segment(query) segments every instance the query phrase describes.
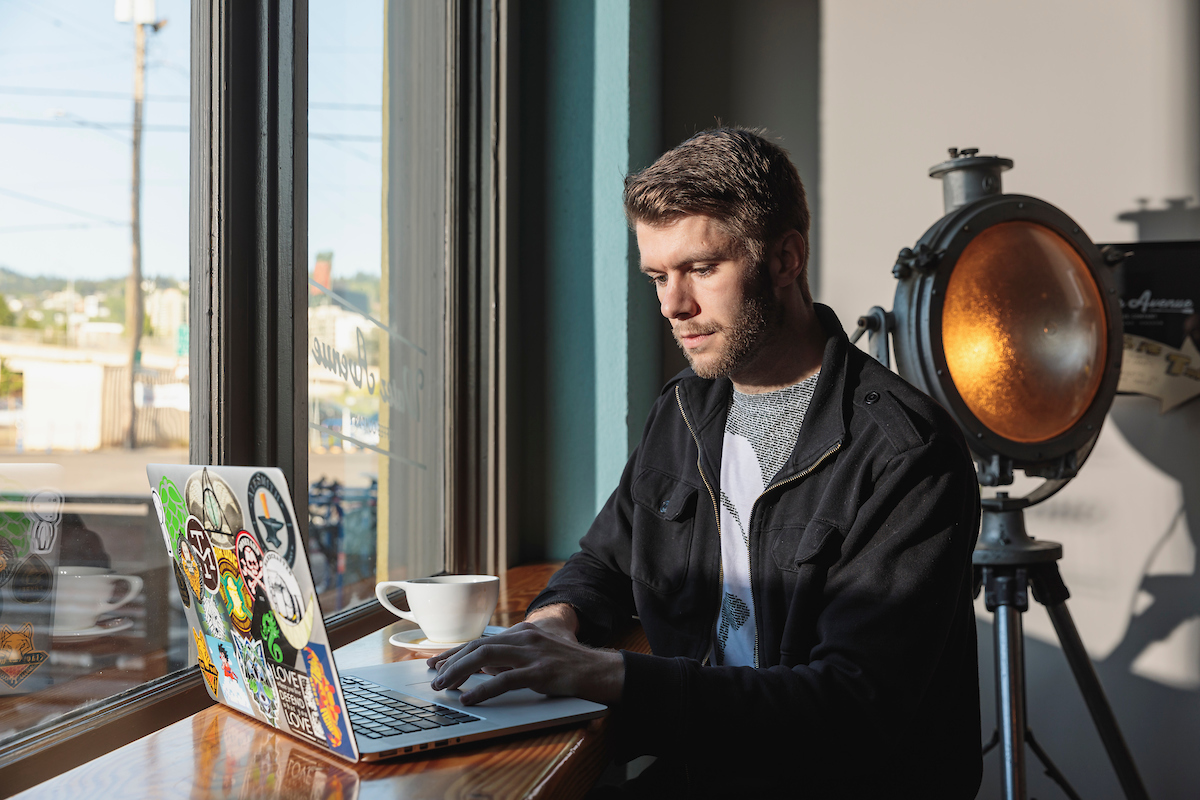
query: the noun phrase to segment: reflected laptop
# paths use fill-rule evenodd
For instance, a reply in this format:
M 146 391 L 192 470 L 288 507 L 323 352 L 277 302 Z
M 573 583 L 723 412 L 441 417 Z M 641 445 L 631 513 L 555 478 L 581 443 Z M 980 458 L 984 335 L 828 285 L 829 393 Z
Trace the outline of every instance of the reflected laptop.
M 212 699 L 351 761 L 380 759 L 598 717 L 608 712 L 606 706 L 574 698 L 550 698 L 527 689 L 511 692 L 468 708 L 459 701 L 460 690 L 434 692 L 428 684 L 435 674 L 422 659 L 358 668 L 339 674 L 324 625 L 304 543 L 283 473 L 275 468 L 149 464 L 147 468 L 153 503 L 191 631 L 189 641 Z M 475 674 L 462 687 L 467 690 L 490 677 Z

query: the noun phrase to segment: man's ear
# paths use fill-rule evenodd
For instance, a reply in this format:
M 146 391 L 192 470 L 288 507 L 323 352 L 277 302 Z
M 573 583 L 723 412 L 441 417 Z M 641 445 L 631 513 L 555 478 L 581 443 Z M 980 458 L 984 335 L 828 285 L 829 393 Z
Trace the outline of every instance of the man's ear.
M 807 244 L 803 236 L 797 230 L 793 229 L 782 235 L 775 248 L 776 273 L 774 277 L 776 287 L 786 286 L 802 279 L 806 268 L 807 260 Z

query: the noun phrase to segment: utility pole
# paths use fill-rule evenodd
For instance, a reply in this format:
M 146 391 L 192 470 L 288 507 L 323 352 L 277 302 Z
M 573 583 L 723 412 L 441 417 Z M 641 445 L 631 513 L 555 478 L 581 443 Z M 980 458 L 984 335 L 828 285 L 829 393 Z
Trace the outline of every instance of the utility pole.
M 127 284 L 125 303 L 125 327 L 130 336 L 129 385 L 128 391 L 129 419 L 126 447 L 133 449 L 137 447 L 135 391 L 137 373 L 141 359 L 140 346 L 144 324 L 144 313 L 142 289 L 140 206 L 141 141 L 143 125 L 143 110 L 145 95 L 146 42 L 147 27 L 156 32 L 166 24 L 166 20 L 157 20 L 154 0 L 116 0 L 115 9 L 116 22 L 133 22 L 135 39 L 134 88 L 134 107 L 132 131 L 131 208 L 131 269 Z
M 130 334 L 129 388 L 128 395 L 130 417 L 127 445 L 130 450 L 137 447 L 135 393 L 136 375 L 140 362 L 140 345 L 143 328 L 143 318 L 140 213 L 140 178 L 141 142 L 145 88 L 145 72 L 146 26 L 140 22 L 134 24 L 135 34 L 134 107 L 132 137 L 131 262 L 131 268 L 126 291 L 126 329 Z

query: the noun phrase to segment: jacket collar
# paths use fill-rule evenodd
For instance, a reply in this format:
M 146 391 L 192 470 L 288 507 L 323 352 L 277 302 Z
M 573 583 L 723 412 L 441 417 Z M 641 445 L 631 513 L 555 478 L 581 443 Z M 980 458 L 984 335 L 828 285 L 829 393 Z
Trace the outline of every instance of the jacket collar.
M 817 318 L 827 338 L 822 359 L 821 373 L 792 454 L 780 473 L 785 477 L 807 468 L 816 462 L 845 437 L 846 380 L 851 346 L 839 320 L 830 308 L 822 304 L 813 304 Z M 733 383 L 727 378 L 712 380 L 700 378 L 688 370 L 677 386 L 680 404 L 699 442 L 701 462 L 709 479 L 719 481 L 724 432 Z

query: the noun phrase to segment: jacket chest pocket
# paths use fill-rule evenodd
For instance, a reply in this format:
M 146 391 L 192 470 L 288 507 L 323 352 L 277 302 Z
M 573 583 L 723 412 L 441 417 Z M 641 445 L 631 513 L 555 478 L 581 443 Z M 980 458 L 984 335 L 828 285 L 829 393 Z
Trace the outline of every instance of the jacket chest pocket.
M 646 468 L 638 475 L 630 488 L 634 505 L 630 573 L 632 579 L 659 593 L 673 593 L 682 586 L 687 576 L 691 554 L 698 488 L 656 469 Z
M 783 525 L 769 530 L 768 535 L 773 559 L 778 569 L 786 572 L 799 573 L 805 565 L 817 565 L 827 568 L 838 559 L 843 538 L 838 529 L 831 523 L 815 518 L 806 525 Z

